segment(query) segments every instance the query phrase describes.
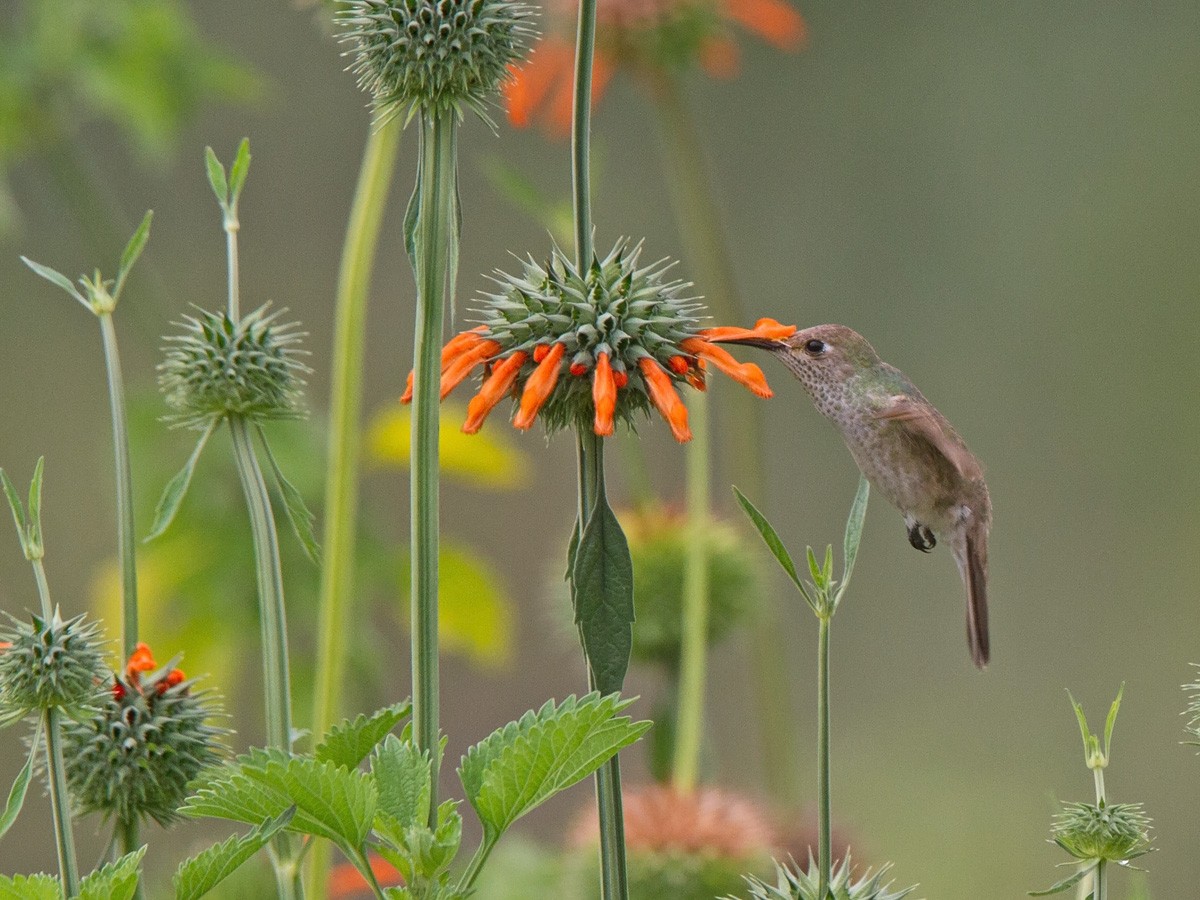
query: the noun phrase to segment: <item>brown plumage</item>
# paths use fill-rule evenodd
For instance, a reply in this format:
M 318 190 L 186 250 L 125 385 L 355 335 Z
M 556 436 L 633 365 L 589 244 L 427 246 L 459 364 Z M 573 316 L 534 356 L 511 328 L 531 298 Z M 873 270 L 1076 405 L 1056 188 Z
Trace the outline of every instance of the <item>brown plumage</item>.
M 736 337 L 726 342 L 762 347 L 772 352 L 801 381 L 819 411 L 837 427 L 863 475 L 904 517 L 911 545 L 928 553 L 939 538 L 949 543 L 964 582 L 967 598 L 967 636 L 973 662 L 982 669 L 990 657 L 987 603 L 987 548 L 991 517 L 990 500 L 981 465 L 947 420 L 900 371 L 882 361 L 864 337 L 842 325 L 822 325 L 800 331 L 783 341 Z

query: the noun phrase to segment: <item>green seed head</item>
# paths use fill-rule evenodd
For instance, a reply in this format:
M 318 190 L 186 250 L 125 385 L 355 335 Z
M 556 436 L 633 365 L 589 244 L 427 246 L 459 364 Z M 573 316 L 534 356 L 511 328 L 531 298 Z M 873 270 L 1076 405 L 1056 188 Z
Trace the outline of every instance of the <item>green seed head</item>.
M 202 428 L 224 417 L 242 417 L 255 422 L 301 417 L 300 401 L 304 374 L 310 371 L 298 358 L 305 353 L 297 347 L 303 336 L 297 323 L 277 324 L 283 310 L 268 315 L 266 305 L 234 321 L 227 313 L 216 314 L 202 311 L 196 316 L 186 316 L 181 324 L 184 333 L 167 338 L 164 361 L 159 365 L 159 383 L 169 405 L 178 411 L 173 419 L 179 425 Z
M 563 367 L 571 377 L 561 380 L 539 414 L 550 433 L 567 426 L 590 429 L 595 412 L 591 378 L 579 377 L 591 373 L 601 352 L 607 355 L 615 376 L 624 387 L 617 392 L 615 418 L 633 424 L 635 412 L 645 412 L 650 406 L 648 388 L 638 371 L 639 360 L 652 357 L 677 384 L 685 381 L 685 374 L 672 367 L 672 358 L 686 356 L 679 343 L 695 334 L 702 305 L 686 293 L 692 284 L 667 277 L 674 263 L 663 260 L 639 267 L 642 243 L 632 246 L 622 239 L 603 260 L 596 257 L 584 273 L 556 246 L 544 266 L 529 256 L 520 275 L 496 272 L 497 292 L 485 294 L 477 313 L 487 330 L 484 336 L 502 346 L 497 356 L 525 350 L 529 355 L 518 380 L 523 383 L 536 367 L 533 348 L 560 343 L 565 347 Z
M 841 900 L 902 900 L 915 890 L 916 886 L 894 890 L 890 881 L 885 881 L 891 869 L 891 864 L 885 864 L 874 870 L 870 869 L 856 873 L 848 852 L 841 862 L 834 865 L 827 893 L 823 898 L 818 878 L 818 867 L 810 852 L 807 867 L 801 867 L 793 861 L 789 867 L 776 863 L 776 879 L 774 885 L 749 875 L 745 880 L 750 891 L 751 900 L 825 900 L 826 896 Z
M 145 678 L 111 676 L 108 698 L 94 718 L 69 723 L 65 735 L 68 784 L 75 809 L 81 814 L 98 812 L 106 819 L 128 822 L 152 819 L 165 826 L 176 820 L 190 781 L 204 768 L 219 762 L 219 739 L 227 730 L 208 724 L 221 713 L 210 692 L 193 692 L 194 681 L 167 682 L 174 668 L 169 665 Z
M 33 615 L 31 625 L 11 618 L 11 628 L 5 633 L 0 633 L 0 644 L 8 644 L 0 653 L 0 720 L 12 721 L 31 712 L 57 708 L 72 716 L 85 714 L 101 702 L 99 685 L 107 674 L 100 652 L 97 626 L 84 621 L 83 614 L 63 622 L 57 611 L 48 621 Z
M 1067 803 L 1056 818 L 1051 830 L 1054 842 L 1076 858 L 1084 860 L 1104 860 L 1123 862 L 1144 854 L 1149 850 L 1151 820 L 1144 812 L 1141 804 L 1115 804 L 1102 806 L 1080 803 Z
M 529 24 L 531 9 L 526 4 L 509 0 L 345 0 L 338 17 L 347 41 L 353 46 L 350 70 L 357 75 L 360 87 L 373 95 L 373 105 L 382 119 L 403 111 L 410 117 L 418 108 L 435 114 L 470 109 L 488 120 L 485 109 L 508 76 L 509 66 L 522 56 L 524 41 L 534 34 Z

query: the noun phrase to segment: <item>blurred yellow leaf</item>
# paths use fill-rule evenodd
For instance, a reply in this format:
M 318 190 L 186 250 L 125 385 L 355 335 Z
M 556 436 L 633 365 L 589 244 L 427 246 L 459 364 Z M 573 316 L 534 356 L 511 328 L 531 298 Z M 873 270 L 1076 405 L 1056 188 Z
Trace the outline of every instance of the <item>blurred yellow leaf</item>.
M 445 404 L 442 408 L 439 439 L 442 472 L 479 487 L 497 490 L 514 490 L 526 485 L 529 477 L 529 463 L 525 454 L 506 441 L 484 432 L 473 435 L 464 435 L 458 428 L 467 415 L 464 408 L 454 404 Z M 409 462 L 411 417 L 409 407 L 389 407 L 377 413 L 369 427 L 367 443 L 368 457 L 376 463 L 388 467 L 407 467 Z

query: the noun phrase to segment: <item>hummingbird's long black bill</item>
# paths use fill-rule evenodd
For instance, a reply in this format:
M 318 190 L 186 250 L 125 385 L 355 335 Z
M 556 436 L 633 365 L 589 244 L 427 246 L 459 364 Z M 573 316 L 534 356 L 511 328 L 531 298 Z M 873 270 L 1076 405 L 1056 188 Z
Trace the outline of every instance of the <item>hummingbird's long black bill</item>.
M 708 339 L 710 343 L 726 343 L 756 347 L 772 351 L 777 351 L 786 348 L 786 343 L 780 340 L 756 337 L 714 337 Z

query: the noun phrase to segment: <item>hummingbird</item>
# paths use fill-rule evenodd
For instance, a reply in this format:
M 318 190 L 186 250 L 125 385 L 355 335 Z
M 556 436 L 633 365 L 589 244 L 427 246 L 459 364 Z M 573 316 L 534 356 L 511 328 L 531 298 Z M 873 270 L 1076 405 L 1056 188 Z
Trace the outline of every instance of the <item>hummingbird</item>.
M 987 597 L 988 537 L 991 521 L 991 504 L 981 465 L 951 425 L 902 372 L 882 361 L 870 343 L 856 331 L 842 325 L 828 324 L 801 330 L 782 340 L 750 336 L 733 336 L 711 340 L 763 348 L 771 352 L 800 380 L 819 412 L 836 426 L 862 474 L 903 515 L 910 545 L 924 552 L 932 551 L 939 538 L 950 545 L 966 590 L 966 630 L 971 656 L 976 666 L 983 669 L 989 660 Z

